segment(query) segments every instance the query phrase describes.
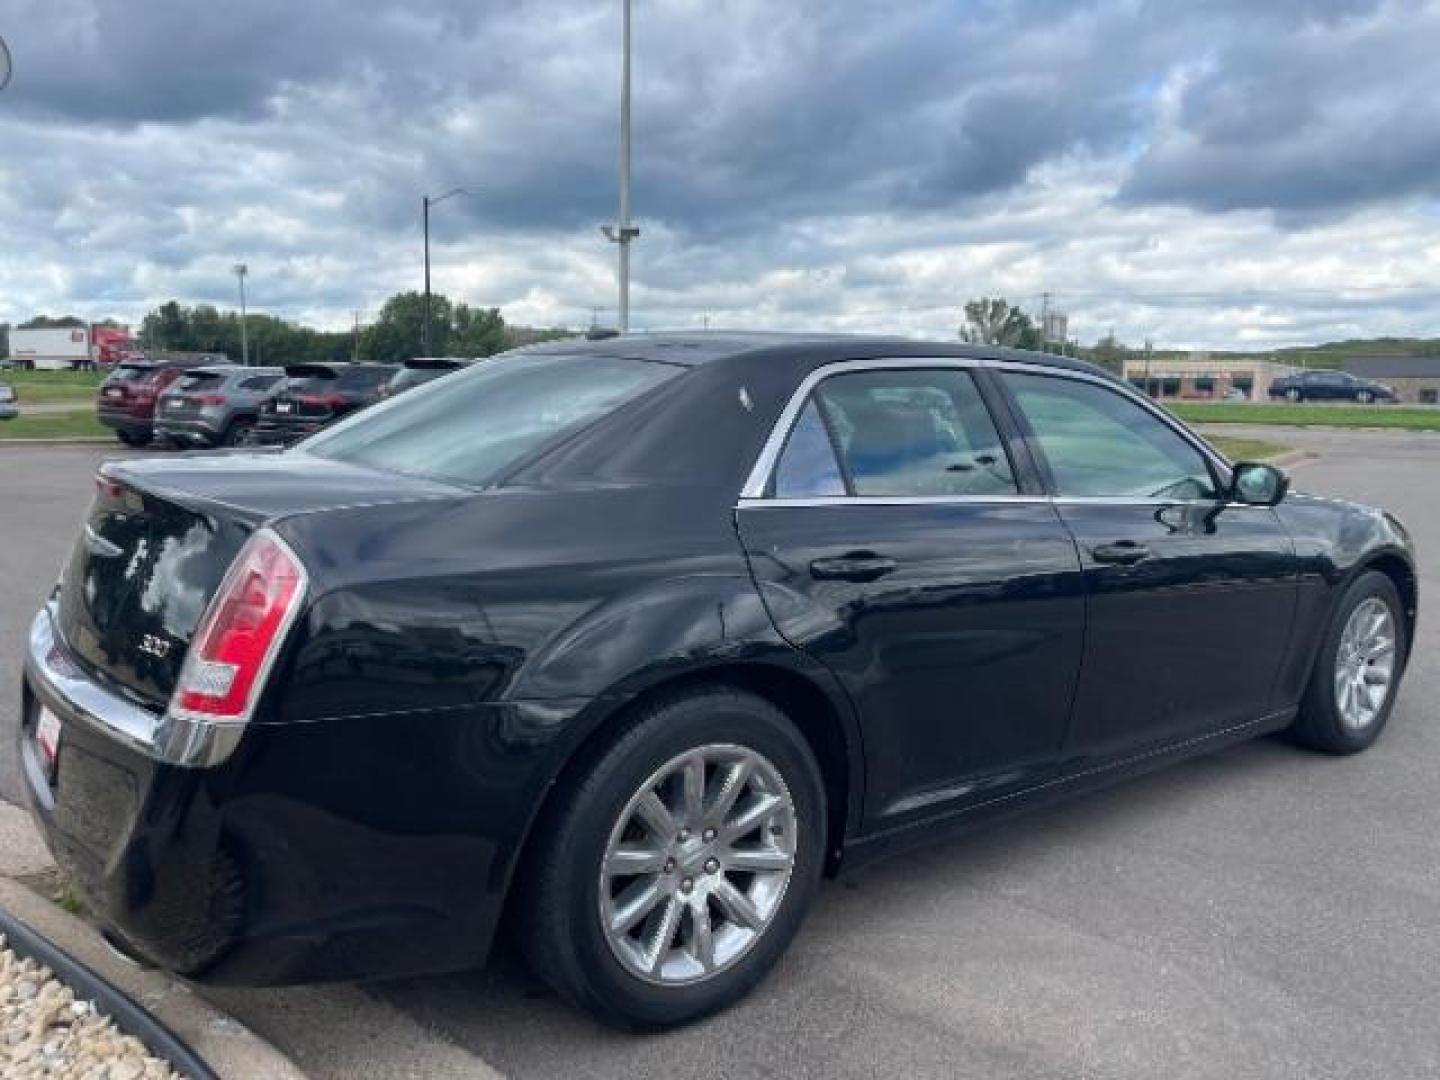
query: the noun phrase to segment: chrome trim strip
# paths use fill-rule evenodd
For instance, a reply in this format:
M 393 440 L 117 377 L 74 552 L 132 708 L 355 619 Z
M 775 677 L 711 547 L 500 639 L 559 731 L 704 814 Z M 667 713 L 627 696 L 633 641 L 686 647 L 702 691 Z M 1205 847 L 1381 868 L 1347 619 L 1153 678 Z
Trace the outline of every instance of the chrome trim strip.
M 789 508 L 819 506 L 895 506 L 923 505 L 928 506 L 995 504 L 1000 505 L 1026 505 L 1049 504 L 1053 501 L 1047 496 L 1013 496 L 829 496 L 778 498 L 742 498 L 737 505 L 738 509 Z

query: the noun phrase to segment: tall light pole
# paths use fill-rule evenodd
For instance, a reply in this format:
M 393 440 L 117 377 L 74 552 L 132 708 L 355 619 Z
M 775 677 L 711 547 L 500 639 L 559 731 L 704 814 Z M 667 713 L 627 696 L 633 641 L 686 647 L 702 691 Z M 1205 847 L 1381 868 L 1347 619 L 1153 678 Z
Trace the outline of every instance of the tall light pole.
M 630 244 L 641 232 L 631 224 L 631 22 L 632 0 L 622 0 L 622 73 L 620 117 L 620 161 L 619 220 L 617 226 L 602 226 L 602 231 L 607 239 L 619 245 L 618 266 L 618 318 L 620 332 L 627 332 L 629 326 Z
M 245 291 L 245 278 L 248 272 L 248 265 L 240 263 L 232 267 L 238 279 L 241 311 L 242 365 L 249 366 L 247 319 Z
M 431 353 L 431 292 L 429 215 L 431 207 L 457 195 L 472 195 L 467 189 L 458 187 L 434 197 L 426 195 L 422 196 L 422 213 L 424 244 L 424 304 L 422 328 L 422 354 L 428 357 Z

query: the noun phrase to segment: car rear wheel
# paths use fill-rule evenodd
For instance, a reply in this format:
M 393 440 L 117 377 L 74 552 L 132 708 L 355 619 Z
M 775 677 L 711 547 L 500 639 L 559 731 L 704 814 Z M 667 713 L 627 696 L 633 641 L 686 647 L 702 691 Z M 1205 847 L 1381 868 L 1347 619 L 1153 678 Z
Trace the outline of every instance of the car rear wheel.
M 144 432 L 121 429 L 117 431 L 117 437 L 124 445 L 132 447 L 144 447 L 152 441 L 152 436 Z
M 1300 403 L 1303 399 L 1303 393 L 1297 388 L 1292 388 L 1285 390 L 1285 396 L 1291 403 Z
M 1357 401 L 1362 404 L 1368 404 L 1374 401 L 1374 395 L 1371 391 L 1361 389 L 1357 394 Z
M 653 1030 L 688 1022 L 727 1007 L 758 983 L 792 940 L 816 888 L 822 870 L 825 821 L 824 788 L 814 757 L 802 735 L 778 709 L 759 697 L 723 686 L 674 695 L 648 705 L 596 759 L 570 794 L 535 828 L 540 844 L 528 862 L 522 885 L 522 944 L 537 972 L 567 999 L 616 1027 Z
M 1387 722 L 1406 659 L 1405 613 L 1392 579 L 1377 571 L 1366 571 L 1352 584 L 1341 598 L 1321 646 L 1301 708 L 1290 734 L 1300 744 L 1332 754 L 1351 754 L 1367 748 L 1375 742 Z
M 241 419 L 233 422 L 226 431 L 222 441 L 225 446 L 242 446 L 249 444 L 251 432 L 254 426 L 254 420 Z

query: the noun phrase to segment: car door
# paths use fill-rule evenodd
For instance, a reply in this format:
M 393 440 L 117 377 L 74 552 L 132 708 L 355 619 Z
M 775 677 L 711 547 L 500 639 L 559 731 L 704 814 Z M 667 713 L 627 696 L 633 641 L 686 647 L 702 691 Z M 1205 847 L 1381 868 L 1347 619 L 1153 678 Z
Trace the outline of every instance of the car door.
M 1100 759 L 1126 754 L 1258 720 L 1268 712 L 1275 680 L 1289 640 L 1296 601 L 1296 562 L 1291 539 L 1273 509 L 1233 504 L 1226 499 L 1218 462 L 1160 412 L 1108 380 L 1079 373 L 1041 372 L 1007 369 L 1000 376 L 1032 452 L 1048 476 L 1058 512 L 1074 536 L 1082 562 L 1087 595 L 1087 628 L 1070 745 L 1080 759 Z
M 868 362 L 833 365 L 812 376 L 787 408 L 737 509 L 737 530 L 778 632 L 830 668 L 859 709 L 867 761 L 865 813 L 872 827 L 938 814 L 1038 782 L 1058 768 L 1082 648 L 1084 605 L 1074 542 L 1025 465 L 1011 456 L 972 371 L 950 364 Z

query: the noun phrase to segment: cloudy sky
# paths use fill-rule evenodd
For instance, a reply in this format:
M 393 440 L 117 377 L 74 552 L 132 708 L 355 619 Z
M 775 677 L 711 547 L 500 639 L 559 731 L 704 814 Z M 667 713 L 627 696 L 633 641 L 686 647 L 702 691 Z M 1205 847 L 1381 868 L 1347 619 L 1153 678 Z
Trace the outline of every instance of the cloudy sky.
M 1113 328 L 1123 340 L 1193 347 L 1260 347 L 1384 333 L 1440 336 L 1440 5 L 1402 0 L 635 0 L 635 210 L 644 234 L 634 250 L 634 323 L 640 327 L 807 326 L 953 336 L 964 298 L 999 293 L 1034 310 L 1047 290 L 1085 342 Z M 343 326 L 396 290 L 420 286 L 419 196 L 463 185 L 475 193 L 433 211 L 435 288 L 527 323 L 581 325 L 614 303 L 613 254 L 596 227 L 615 215 L 620 0 L 0 0 L 0 31 L 16 58 L 13 84 L 0 97 L 0 321 L 59 311 L 134 319 L 163 298 L 233 304 L 233 262 L 249 263 L 251 306 L 320 325 Z

